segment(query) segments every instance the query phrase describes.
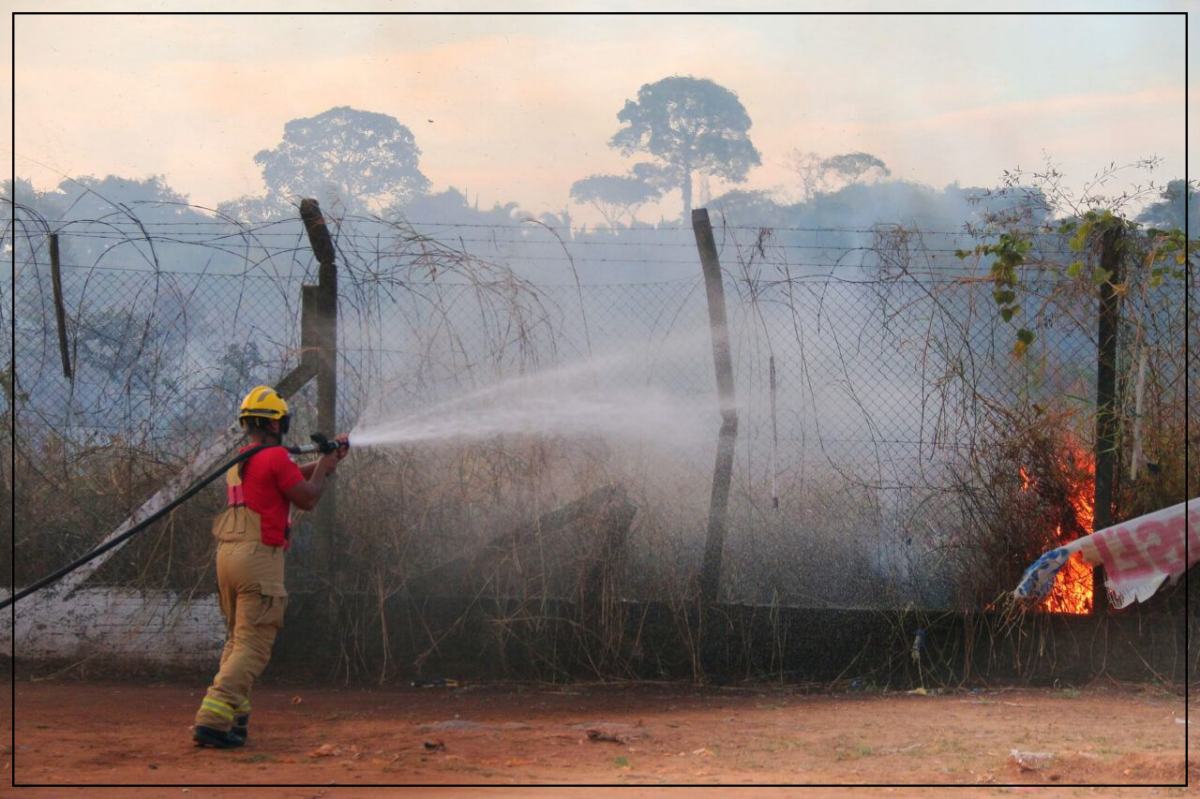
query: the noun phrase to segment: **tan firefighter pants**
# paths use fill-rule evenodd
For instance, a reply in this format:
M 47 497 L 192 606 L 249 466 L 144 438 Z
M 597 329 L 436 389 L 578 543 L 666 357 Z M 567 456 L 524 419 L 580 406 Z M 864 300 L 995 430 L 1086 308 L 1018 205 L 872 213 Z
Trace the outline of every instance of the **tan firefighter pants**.
M 284 583 L 284 550 L 280 547 L 272 547 L 253 542 L 222 542 L 217 547 L 217 570 L 220 604 L 227 626 L 227 637 L 221 657 L 219 670 L 203 701 L 195 719 L 195 724 L 222 730 L 230 730 L 235 716 L 250 712 L 249 695 L 253 683 L 267 665 L 275 637 L 283 622 L 287 599 Z

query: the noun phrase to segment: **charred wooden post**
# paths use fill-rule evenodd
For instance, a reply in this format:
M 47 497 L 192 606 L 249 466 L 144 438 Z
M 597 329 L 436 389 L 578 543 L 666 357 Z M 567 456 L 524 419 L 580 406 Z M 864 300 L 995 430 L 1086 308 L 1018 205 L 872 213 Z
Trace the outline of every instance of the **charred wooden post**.
M 483 595 L 503 601 L 515 601 L 524 609 L 522 625 L 542 617 L 548 602 L 560 602 L 572 606 L 570 626 L 579 653 L 593 670 L 607 671 L 619 660 L 625 638 L 625 609 L 618 592 L 629 532 L 637 508 L 620 484 L 607 485 L 543 515 L 533 522 L 507 529 L 470 554 L 464 554 L 408 581 L 408 594 L 414 597 L 479 597 Z M 531 631 L 527 626 L 517 636 L 529 635 Z
M 624 609 L 619 595 L 621 571 L 625 562 L 628 534 L 637 510 L 621 486 L 613 486 L 606 489 L 594 528 L 600 539 L 589 554 L 590 563 L 586 565 L 580 581 L 578 611 L 581 628 L 590 637 L 585 646 L 598 641 L 596 665 L 605 670 L 620 657 L 625 629 Z
M 509 529 L 494 537 L 472 554 L 460 556 L 410 581 L 409 589 L 412 594 L 448 595 L 452 596 L 477 594 L 482 585 L 490 585 L 499 595 L 535 594 L 566 599 L 579 592 L 582 606 L 593 600 L 582 595 L 603 584 L 615 563 L 623 556 L 628 530 L 637 510 L 622 485 L 616 484 L 603 487 L 541 516 L 534 523 Z

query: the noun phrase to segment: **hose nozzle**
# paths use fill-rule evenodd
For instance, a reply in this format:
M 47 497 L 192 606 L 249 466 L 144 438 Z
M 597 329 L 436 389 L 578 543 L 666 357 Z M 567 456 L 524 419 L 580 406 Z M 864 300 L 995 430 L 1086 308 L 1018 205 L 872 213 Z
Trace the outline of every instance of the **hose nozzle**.
M 343 447 L 349 447 L 349 442 L 340 442 L 336 440 L 331 440 L 322 433 L 317 432 L 310 435 L 312 444 L 300 445 L 287 448 L 290 453 L 295 454 L 309 454 L 313 453 L 326 454 L 334 452 Z

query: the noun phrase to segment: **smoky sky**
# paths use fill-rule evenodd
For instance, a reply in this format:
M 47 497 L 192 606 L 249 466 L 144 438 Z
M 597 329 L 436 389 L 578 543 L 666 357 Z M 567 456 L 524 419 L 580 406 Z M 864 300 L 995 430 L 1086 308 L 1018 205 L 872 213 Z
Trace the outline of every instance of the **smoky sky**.
M 20 16 L 16 24 L 16 170 L 44 188 L 69 175 L 165 176 L 170 186 L 204 206 L 263 190 L 253 154 L 279 143 L 285 122 L 341 105 L 392 115 L 412 130 L 434 190 L 456 187 L 486 205 L 512 201 L 534 213 L 570 208 L 577 219 L 591 222 L 594 211 L 570 204 L 569 185 L 588 174 L 625 172 L 635 162 L 606 145 L 619 126 L 615 115 L 640 86 L 674 74 L 708 77 L 737 93 L 754 123 L 749 134 L 764 158 L 739 187 L 712 180 L 712 195 L 733 188 L 769 190 L 786 199 L 796 184 L 788 162 L 793 151 L 874 153 L 888 163 L 897 178 L 933 185 L 994 185 L 1004 169 L 1037 167 L 1048 154 L 1070 178 L 1081 182 L 1108 163 L 1159 155 L 1162 180 L 1183 175 L 1184 22 L 1179 16 L 894 16 L 670 17 L 630 16 L 216 16 Z M 678 212 L 676 192 L 641 214 L 650 222 Z

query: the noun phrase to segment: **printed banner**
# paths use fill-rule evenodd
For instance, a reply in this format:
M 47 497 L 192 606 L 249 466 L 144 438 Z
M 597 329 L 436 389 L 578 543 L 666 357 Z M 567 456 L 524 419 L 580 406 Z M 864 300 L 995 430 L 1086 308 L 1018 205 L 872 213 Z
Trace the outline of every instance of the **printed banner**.
M 1017 598 L 1042 599 L 1052 590 L 1057 573 L 1074 553 L 1079 552 L 1091 565 L 1103 565 L 1111 605 L 1120 608 L 1150 598 L 1167 579 L 1174 581 L 1200 559 L 1200 502 L 1192 500 L 1106 528 L 1045 553 L 1027 569 L 1014 593 Z

